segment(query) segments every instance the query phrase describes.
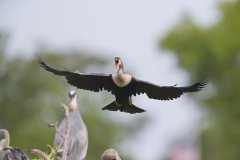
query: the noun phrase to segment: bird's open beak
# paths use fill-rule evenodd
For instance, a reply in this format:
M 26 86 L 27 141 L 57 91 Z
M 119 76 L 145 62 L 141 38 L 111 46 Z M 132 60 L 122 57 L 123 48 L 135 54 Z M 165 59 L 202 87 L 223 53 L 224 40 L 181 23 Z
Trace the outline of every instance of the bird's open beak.
M 119 60 L 117 59 L 115 59 L 115 65 L 117 66 L 119 62 Z

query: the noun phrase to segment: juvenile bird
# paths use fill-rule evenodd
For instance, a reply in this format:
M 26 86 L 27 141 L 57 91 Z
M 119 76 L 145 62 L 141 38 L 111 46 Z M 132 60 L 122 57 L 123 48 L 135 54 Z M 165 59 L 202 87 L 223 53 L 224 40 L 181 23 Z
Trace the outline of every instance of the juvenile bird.
M 106 150 L 105 150 L 103 154 L 101 156 L 101 160 L 121 160 L 121 159 L 117 151 L 111 148 Z
M 8 131 L 9 130 L 4 129 L 0 129 L 0 135 L 4 136 L 3 137 L 3 139 L 1 139 L 0 144 L 0 160 L 28 160 L 28 158 L 24 152 L 19 148 L 15 147 L 11 147 L 10 144 L 10 135 Z

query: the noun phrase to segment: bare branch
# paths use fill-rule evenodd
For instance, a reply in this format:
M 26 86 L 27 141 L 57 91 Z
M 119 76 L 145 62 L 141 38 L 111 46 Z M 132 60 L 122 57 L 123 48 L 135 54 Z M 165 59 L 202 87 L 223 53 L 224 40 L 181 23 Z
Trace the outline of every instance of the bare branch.
M 50 123 L 49 122 L 48 127 L 53 128 L 55 128 L 55 132 L 60 136 L 63 138 L 65 137 L 61 134 L 60 133 L 58 129 L 58 122 L 54 122 L 56 123 Z
M 32 151 L 31 149 L 32 153 L 36 155 L 40 158 L 44 160 L 50 160 L 47 155 L 40 150 L 38 149 L 32 149 Z
M 55 128 L 56 131 L 58 127 L 58 122 L 54 122 L 56 123 L 50 123 L 49 122 L 48 127 Z
M 64 139 L 63 152 L 62 160 L 67 160 L 68 143 L 69 133 L 69 107 L 63 103 L 61 103 L 61 104 L 65 111 L 66 129 L 65 127 Z

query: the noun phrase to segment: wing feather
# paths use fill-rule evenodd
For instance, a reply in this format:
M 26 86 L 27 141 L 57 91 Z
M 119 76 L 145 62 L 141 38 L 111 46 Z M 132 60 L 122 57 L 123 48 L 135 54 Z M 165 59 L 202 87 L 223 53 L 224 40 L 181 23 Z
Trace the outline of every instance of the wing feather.
M 111 75 L 101 74 L 83 74 L 79 72 L 72 72 L 65 69 L 64 70 L 58 69 L 49 65 L 43 61 L 41 57 L 39 55 L 35 55 L 37 56 L 37 60 L 41 67 L 50 72 L 51 72 L 56 75 L 63 76 L 66 78 L 68 83 L 80 89 L 92 91 L 96 92 L 100 91 L 104 89 L 108 91 L 112 91 L 112 87 L 113 83 L 111 77 Z
M 170 100 L 175 99 L 179 97 L 184 93 L 189 92 L 196 92 L 201 90 L 207 84 L 207 80 L 204 80 L 196 83 L 190 86 L 183 87 L 169 86 L 160 86 L 150 83 L 146 81 L 142 81 L 140 80 L 134 79 L 133 95 L 145 93 L 148 97 L 152 99 L 163 100 Z

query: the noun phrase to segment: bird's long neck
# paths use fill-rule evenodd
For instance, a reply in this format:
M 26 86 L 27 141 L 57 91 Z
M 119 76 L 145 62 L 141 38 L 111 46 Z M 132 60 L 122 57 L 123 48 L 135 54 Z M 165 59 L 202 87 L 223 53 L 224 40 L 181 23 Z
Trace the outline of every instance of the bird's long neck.
M 121 83 L 124 81 L 124 73 L 122 68 L 120 67 L 119 66 L 116 76 L 116 80 Z
M 117 73 L 117 77 L 121 77 L 122 76 L 124 72 L 124 68 L 122 62 L 118 67 Z
M 69 110 L 73 112 L 76 111 L 78 111 L 77 96 L 74 96 L 69 105 Z
M 2 145 L 0 147 L 5 148 L 5 147 L 9 147 L 10 143 L 10 136 L 9 132 L 5 129 L 1 129 L 0 132 L 1 134 L 2 132 L 2 134 L 4 138 L 4 139 L 0 141 L 0 145 Z
M 123 74 L 123 72 L 124 72 L 122 67 L 119 67 L 117 73 L 119 75 Z

